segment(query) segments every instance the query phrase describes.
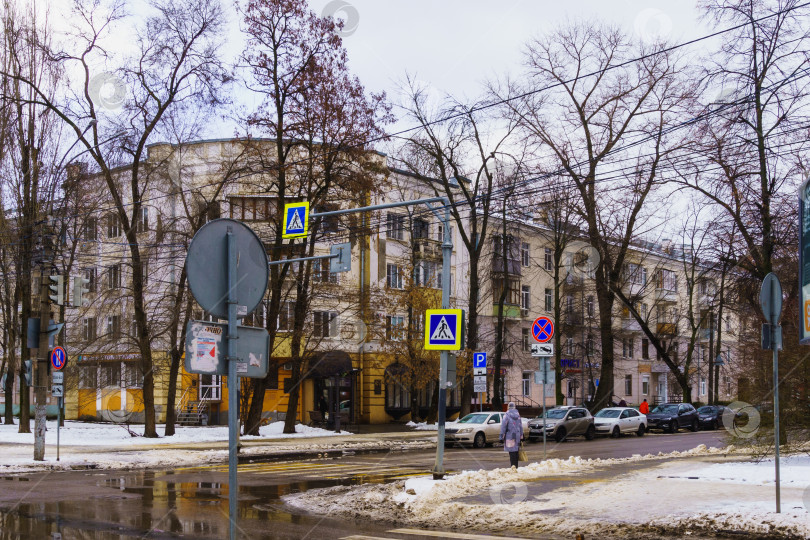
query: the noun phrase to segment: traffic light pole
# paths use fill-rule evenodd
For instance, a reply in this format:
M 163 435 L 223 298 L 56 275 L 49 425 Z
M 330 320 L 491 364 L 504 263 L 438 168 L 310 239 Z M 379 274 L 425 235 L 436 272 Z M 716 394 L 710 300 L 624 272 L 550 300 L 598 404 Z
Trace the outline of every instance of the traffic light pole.
M 45 450 L 46 416 L 46 405 L 48 381 L 48 372 L 47 368 L 49 347 L 49 323 L 51 319 L 51 310 L 47 272 L 43 266 L 41 274 L 40 297 L 40 330 L 37 359 L 34 369 L 35 409 L 35 433 L 34 460 L 43 462 Z

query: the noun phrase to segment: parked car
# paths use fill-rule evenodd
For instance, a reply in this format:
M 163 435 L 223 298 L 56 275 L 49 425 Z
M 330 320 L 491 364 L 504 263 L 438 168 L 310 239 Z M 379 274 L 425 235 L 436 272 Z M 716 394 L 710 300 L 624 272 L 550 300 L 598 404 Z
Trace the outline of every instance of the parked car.
M 471 444 L 477 448 L 482 448 L 499 440 L 501 425 L 505 413 L 499 412 L 479 412 L 469 414 L 454 422 L 447 422 L 445 426 L 445 444 L 451 446 L 456 443 L 463 444 Z M 522 419 L 524 438 L 529 437 L 528 419 Z
M 571 436 L 582 435 L 588 440 L 592 440 L 595 435 L 594 418 L 586 408 L 582 407 L 565 406 L 547 409 L 545 421 L 542 415 L 529 421 L 529 440 L 535 441 L 542 438 L 544 426 L 547 438 L 554 438 L 558 443 Z
M 665 403 L 657 406 L 647 415 L 648 425 L 648 429 L 658 429 L 675 433 L 681 428 L 688 427 L 691 431 L 696 432 L 699 426 L 698 414 L 695 408 L 691 404 L 685 403 Z
M 708 405 L 698 408 L 697 410 L 699 417 L 699 428 L 704 429 L 710 429 L 715 430 L 723 424 L 723 415 L 726 409 L 724 406 L 716 406 Z
M 635 409 L 628 407 L 609 407 L 601 410 L 594 416 L 594 424 L 597 434 L 609 434 L 613 437 L 619 437 L 621 433 L 634 433 L 639 437 L 645 434 L 647 426 L 647 417 Z

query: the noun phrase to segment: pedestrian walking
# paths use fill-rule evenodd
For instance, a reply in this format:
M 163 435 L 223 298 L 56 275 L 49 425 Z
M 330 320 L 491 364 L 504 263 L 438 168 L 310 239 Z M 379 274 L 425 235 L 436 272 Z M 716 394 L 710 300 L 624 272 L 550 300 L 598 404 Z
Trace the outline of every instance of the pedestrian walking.
M 647 401 L 647 399 L 644 399 L 642 403 L 640 404 L 639 409 L 640 413 L 645 414 L 649 414 L 649 405 Z
M 518 456 L 520 449 L 520 444 L 523 439 L 523 429 L 520 415 L 515 406 L 514 402 L 508 403 L 508 409 L 501 424 L 500 440 L 504 445 L 504 450 L 509 453 L 511 467 L 518 468 Z
M 619 403 L 619 407 L 627 407 L 627 402 L 623 399 L 621 399 Z
M 323 421 L 326 421 L 327 417 L 328 409 L 328 405 L 326 400 L 324 396 L 322 395 L 321 395 L 318 402 L 318 407 L 322 417 Z

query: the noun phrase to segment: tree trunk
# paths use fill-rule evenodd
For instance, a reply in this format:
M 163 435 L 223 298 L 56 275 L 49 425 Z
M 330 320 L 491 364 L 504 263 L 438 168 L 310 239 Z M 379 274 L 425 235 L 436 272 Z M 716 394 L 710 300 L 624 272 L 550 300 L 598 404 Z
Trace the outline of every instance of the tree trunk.
M 597 387 L 592 408 L 596 410 L 609 405 L 614 388 L 614 351 L 613 316 L 612 309 L 614 301 L 614 297 L 608 287 L 604 277 L 604 271 L 600 268 L 597 269 L 596 290 L 599 307 L 601 354 L 601 364 L 599 385 Z
M 164 436 L 173 436 L 175 433 L 176 411 L 175 405 L 177 381 L 179 372 L 179 367 L 181 359 L 181 352 L 174 346 L 170 352 L 171 362 L 169 376 L 169 386 L 167 390 L 166 409 L 166 421 L 165 425 Z
M 467 337 L 466 348 L 476 352 L 478 347 L 478 313 L 479 291 L 479 279 L 478 275 L 479 261 L 479 255 L 470 253 L 470 280 L 468 292 L 469 297 L 467 315 Z M 471 405 L 473 394 L 473 380 L 469 366 L 462 375 L 461 386 L 461 406 L 459 418 L 463 417 L 471 412 Z

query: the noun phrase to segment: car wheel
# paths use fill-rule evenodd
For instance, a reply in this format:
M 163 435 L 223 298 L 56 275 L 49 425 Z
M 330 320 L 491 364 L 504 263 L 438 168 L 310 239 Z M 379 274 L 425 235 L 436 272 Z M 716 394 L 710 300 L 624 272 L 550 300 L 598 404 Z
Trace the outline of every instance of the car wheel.
M 557 431 L 554 436 L 556 442 L 562 442 L 566 437 L 567 436 L 567 432 L 565 428 L 561 427 L 557 430 Z
M 535 443 L 539 441 L 539 438 L 533 437 L 529 437 L 528 440 L 533 443 Z
M 677 421 L 673 421 L 671 424 L 670 429 L 669 428 L 670 433 L 677 433 L 679 428 Z
M 473 445 L 475 448 L 484 448 L 486 444 L 486 438 L 484 433 L 482 432 L 478 432 L 475 436 L 474 438 Z
M 614 426 L 614 427 L 611 433 L 611 437 L 614 438 L 619 438 L 621 434 L 620 430 L 618 426 Z
M 452 442 L 445 442 L 445 448 L 452 448 L 454 447 L 454 443 Z
M 715 420 L 717 419 L 713 420 L 711 427 L 712 430 L 717 430 L 719 427 L 717 420 Z
M 643 437 L 646 432 L 646 428 L 644 424 L 640 424 L 638 429 L 636 433 L 638 437 Z
M 691 426 L 690 425 L 690 430 L 693 432 L 697 432 L 699 428 L 698 422 L 697 420 L 693 420 Z
M 585 433 L 585 439 L 590 441 L 594 439 L 595 435 L 595 429 L 593 425 L 590 425 L 587 429 Z

